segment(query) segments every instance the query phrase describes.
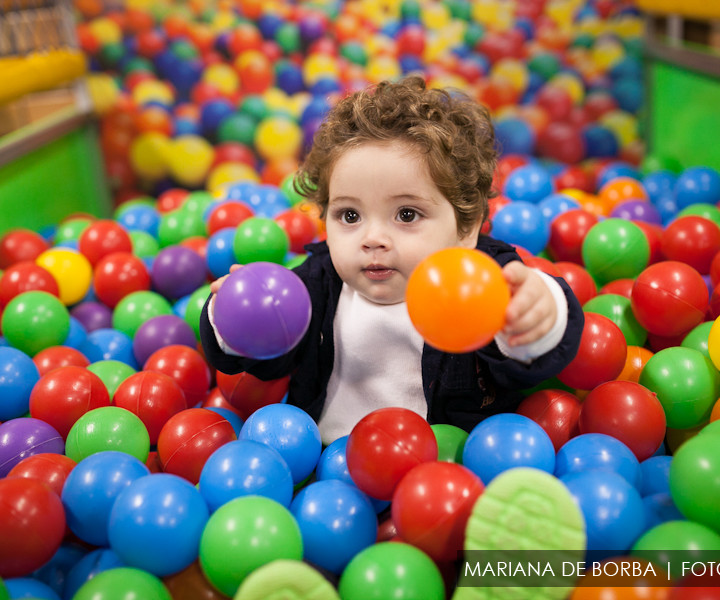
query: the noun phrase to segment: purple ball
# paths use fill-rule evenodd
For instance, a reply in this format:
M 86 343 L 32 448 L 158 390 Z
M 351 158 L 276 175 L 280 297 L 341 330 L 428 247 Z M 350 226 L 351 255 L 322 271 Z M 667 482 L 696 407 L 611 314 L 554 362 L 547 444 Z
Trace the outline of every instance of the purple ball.
M 22 417 L 7 421 L 0 425 L 0 478 L 5 477 L 13 467 L 26 457 L 41 453 L 51 453 L 64 454 L 65 445 L 62 436 L 50 425 L 40 419 Z
M 177 315 L 159 315 L 148 320 L 139 327 L 133 339 L 133 352 L 139 365 L 143 365 L 156 350 L 169 345 L 184 345 L 196 349 L 197 341 L 193 330 L 190 325 Z
M 91 301 L 85 301 L 73 307 L 70 312 L 71 316 L 78 320 L 85 330 L 89 333 L 98 329 L 107 329 L 112 328 L 112 309 L 102 303 Z
M 311 305 L 308 291 L 298 276 L 288 269 L 274 263 L 264 262 L 254 262 L 242 267 L 229 275 L 218 292 L 214 304 L 214 320 L 219 334 L 232 349 L 244 356 L 260 359 L 269 359 L 285 354 L 299 342 L 308 329 L 311 316 Z
M 635 199 L 637 200 L 628 200 L 618 204 L 611 211 L 610 217 L 631 220 L 642 221 L 647 223 L 661 225 L 662 221 L 661 215 L 655 206 L 649 202 Z
M 169 299 L 176 299 L 190 294 L 206 282 L 206 268 L 205 261 L 198 253 L 191 249 L 180 245 L 174 245 L 165 248 L 158 253 L 153 262 L 151 273 L 151 278 L 154 289 L 159 293 Z

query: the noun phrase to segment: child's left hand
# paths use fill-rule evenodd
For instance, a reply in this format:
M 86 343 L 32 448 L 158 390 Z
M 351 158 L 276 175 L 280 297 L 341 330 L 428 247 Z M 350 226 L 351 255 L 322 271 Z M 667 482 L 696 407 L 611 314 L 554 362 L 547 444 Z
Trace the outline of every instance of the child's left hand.
M 503 266 L 503 273 L 510 289 L 511 299 L 506 311 L 506 324 L 502 331 L 507 338 L 507 342 L 509 346 L 525 345 L 536 341 L 549 332 L 557 318 L 557 307 L 551 292 L 539 274 L 519 261 L 513 261 Z

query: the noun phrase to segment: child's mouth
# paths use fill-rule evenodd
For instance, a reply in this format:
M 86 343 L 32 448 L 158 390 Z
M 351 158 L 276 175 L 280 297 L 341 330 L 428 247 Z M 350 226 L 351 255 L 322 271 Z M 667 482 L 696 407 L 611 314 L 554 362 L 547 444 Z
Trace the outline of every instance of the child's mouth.
M 363 271 L 368 278 L 375 281 L 380 281 L 385 280 L 391 277 L 395 270 L 389 267 L 382 265 L 377 265 L 373 264 L 368 266 L 363 269 Z

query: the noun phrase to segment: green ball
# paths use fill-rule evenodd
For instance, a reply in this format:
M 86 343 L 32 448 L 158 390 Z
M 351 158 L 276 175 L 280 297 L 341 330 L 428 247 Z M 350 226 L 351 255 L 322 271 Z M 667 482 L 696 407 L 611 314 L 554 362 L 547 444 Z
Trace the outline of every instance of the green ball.
M 467 26 L 463 37 L 465 45 L 471 48 L 475 47 L 479 41 L 483 39 L 485 35 L 485 29 L 482 24 L 474 22 L 470 22 Z
M 546 82 L 560 71 L 561 65 L 559 59 L 553 53 L 541 52 L 536 54 L 529 60 L 527 64 L 529 71 L 537 74 Z
M 438 461 L 452 462 L 462 464 L 462 459 L 464 446 L 468 436 L 467 432 L 455 426 L 447 424 L 436 424 L 431 426 L 437 442 L 438 448 Z
M 571 43 L 571 47 L 580 47 L 590 49 L 594 46 L 595 42 L 594 36 L 588 33 L 580 33 L 575 37 Z
M 10 595 L 8 590 L 2 579 L 0 577 L 0 600 L 10 600 Z
M 708 420 L 713 406 L 720 392 L 720 374 L 709 359 L 700 351 L 679 346 L 664 349 L 654 354 L 648 361 L 640 374 L 639 383 L 654 392 L 663 406 L 669 428 L 678 429 L 686 429 L 697 426 Z
M 126 453 L 145 463 L 149 455 L 150 445 L 149 435 L 145 426 L 138 416 L 128 410 L 113 406 L 94 409 L 87 412 L 74 423 L 66 439 L 66 455 L 77 462 L 95 453 L 106 451 L 117 451 Z
M 304 263 L 307 258 L 307 254 L 300 254 L 294 256 L 283 264 L 285 267 L 291 270 L 295 268 Z
M 124 60 L 121 66 L 121 73 L 126 76 L 134 72 L 143 72 L 151 74 L 155 74 L 155 69 L 153 63 L 147 58 L 138 56 L 134 56 L 125 61 Z
M 177 58 L 185 60 L 190 60 L 198 57 L 199 55 L 197 48 L 189 41 L 181 40 L 176 40 L 170 46 L 170 50 Z
M 100 378 L 108 391 L 111 400 L 120 384 L 126 379 L 137 372 L 135 369 L 126 363 L 115 360 L 100 360 L 88 365 L 87 370 L 92 372 Z
M 276 30 L 274 38 L 276 43 L 277 43 L 286 55 L 291 54 L 300 50 L 301 42 L 301 38 L 299 28 L 295 23 L 289 22 L 285 22 Z
M 695 560 L 717 560 L 717 553 L 720 549 L 720 535 L 700 523 L 677 520 L 662 523 L 645 532 L 635 543 L 631 551 L 631 555 L 648 560 L 662 567 L 670 563 L 670 575 L 674 577 L 682 576 L 682 561 Z M 682 560 L 678 560 L 678 552 L 682 552 Z
M 583 305 L 583 311 L 600 314 L 608 318 L 616 324 L 621 330 L 625 338 L 627 345 L 639 346 L 643 346 L 647 339 L 647 332 L 640 324 L 632 311 L 631 302 L 629 298 L 618 294 L 601 294 L 591 299 Z
M 245 496 L 230 501 L 218 508 L 210 517 L 202 534 L 199 551 L 199 560 L 202 571 L 213 586 L 227 596 L 233 596 L 244 579 L 256 569 L 274 560 L 281 559 L 302 560 L 303 546 L 300 529 L 291 512 L 281 504 L 269 498 L 257 496 Z
M 77 241 L 86 228 L 92 223 L 92 219 L 79 217 L 69 219 L 60 224 L 56 230 L 53 239 L 54 244 L 58 244 L 70 241 Z
M 143 196 L 124 202 L 115 208 L 112 218 L 117 221 L 130 209 L 140 206 L 152 208 L 156 208 L 156 201 L 152 198 L 148 196 Z
M 210 192 L 204 191 L 193 191 L 182 201 L 181 210 L 193 213 L 199 213 L 202 218 L 207 208 L 216 202 L 216 200 Z
M 343 600 L 361 600 L 399 598 L 406 600 L 443 600 L 445 596 L 445 589 L 442 577 L 436 565 L 424 552 L 409 544 L 397 542 L 383 542 L 368 547 L 356 555 L 347 566 L 341 576 L 338 589 Z
M 290 202 L 292 206 L 296 206 L 302 202 L 305 201 L 305 197 L 296 191 L 293 184 L 295 174 L 291 173 L 286 176 L 282 181 L 280 186 L 281 190 L 286 196 Z
M 602 285 L 617 279 L 630 278 L 634 279 L 647 267 L 650 254 L 649 244 L 645 235 L 641 229 L 633 223 L 623 219 L 609 218 L 599 222 L 588 231 L 582 245 L 582 256 L 585 267 L 595 279 Z
M 156 238 L 144 231 L 138 230 L 131 230 L 129 234 L 132 244 L 132 250 L 135 255 L 140 258 L 152 257 L 156 256 L 159 251 L 159 244 Z
M 684 443 L 676 451 L 670 466 L 669 480 L 671 496 L 675 505 L 687 519 L 705 525 L 720 534 L 720 453 L 720 435 L 697 435 Z
M 109 68 L 113 68 L 117 66 L 126 55 L 126 48 L 121 42 L 114 42 L 103 45 L 99 53 L 99 59 L 102 66 Z
M 251 94 L 245 97 L 244 97 L 239 106 L 239 112 L 252 118 L 256 124 L 268 117 L 270 114 L 266 101 L 261 95 Z
M 368 58 L 367 51 L 364 45 L 358 42 L 353 41 L 349 41 L 342 44 L 340 48 L 340 55 L 353 64 L 357 64 L 363 66 L 367 65 Z
M 709 334 L 713 324 L 712 320 L 707 322 L 701 323 L 692 329 L 682 340 L 681 345 L 683 347 L 694 349 L 700 352 L 710 359 L 708 342 Z
M 138 291 L 123 297 L 113 310 L 112 321 L 113 328 L 118 330 L 132 338 L 143 323 L 155 316 L 168 315 L 172 314 L 172 307 L 168 300 L 156 292 L 148 291 Z
M 191 294 L 185 311 L 184 318 L 185 322 L 188 323 L 193 330 L 198 340 L 200 340 L 200 316 L 204 305 L 207 299 L 210 295 L 210 285 L 207 284 L 197 289 Z
M 161 247 L 165 247 L 178 244 L 188 238 L 196 236 L 205 236 L 206 232 L 205 222 L 201 213 L 191 210 L 187 210 L 181 208 L 166 213 L 161 216 L 158 232 L 158 240 Z
M 73 597 L 73 600 L 172 600 L 172 596 L 159 578 L 143 570 L 126 567 L 122 567 L 102 571 L 84 583 Z
M 272 219 L 260 217 L 250 217 L 241 223 L 236 230 L 233 242 L 233 249 L 235 257 L 240 264 L 246 264 L 261 261 L 283 264 L 289 248 L 289 240 L 287 235 L 280 225 Z
M 712 421 L 705 425 L 698 433 L 699 436 L 701 434 L 706 435 L 713 435 L 720 436 L 720 419 L 716 419 L 715 421 Z
M 237 142 L 249 147 L 253 145 L 255 136 L 256 122 L 251 116 L 243 113 L 235 113 L 224 119 L 218 129 L 217 134 L 219 142 Z
M 400 7 L 400 12 L 401 20 L 419 20 L 421 16 L 422 12 L 422 8 L 420 4 L 417 0 L 402 0 Z
M 713 222 L 720 227 L 720 208 L 714 205 L 705 203 L 698 203 L 687 206 L 679 212 L 678 212 L 675 219 L 687 216 L 697 216 L 705 218 Z
M 1 326 L 2 332 L 7 342 L 13 347 L 31 356 L 50 346 L 62 345 L 66 339 L 70 330 L 70 316 L 66 306 L 56 296 L 44 291 L 28 291 L 20 294 L 13 298 L 6 306 L 2 314 Z
M 442 3 L 449 9 L 452 18 L 463 21 L 470 22 L 472 19 L 472 4 L 464 0 L 446 0 Z

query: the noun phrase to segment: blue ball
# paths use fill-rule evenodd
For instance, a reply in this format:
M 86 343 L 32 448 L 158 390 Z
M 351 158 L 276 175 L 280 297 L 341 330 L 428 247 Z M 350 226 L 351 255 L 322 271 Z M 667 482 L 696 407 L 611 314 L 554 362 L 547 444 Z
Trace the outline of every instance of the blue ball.
M 236 229 L 232 227 L 228 227 L 219 230 L 210 236 L 207 243 L 206 256 L 207 267 L 214 277 L 218 278 L 225 274 L 229 273 L 230 266 L 237 262 L 233 249 L 233 243 Z
M 281 213 L 291 208 L 291 203 L 285 194 L 278 187 L 270 185 L 256 185 L 247 191 L 246 195 L 243 200 L 252 208 L 256 217 L 259 217 L 272 219 Z
M 616 473 L 606 470 L 591 470 L 579 472 L 569 473 L 561 478 L 580 508 L 586 521 L 587 551 L 605 553 L 609 556 L 627 552 L 638 538 L 645 530 L 645 509 L 641 498 L 636 488 L 628 483 L 626 479 Z
M 500 150 L 503 155 L 516 154 L 524 155 L 531 154 L 534 150 L 536 140 L 534 132 L 527 122 L 518 118 L 507 118 L 499 121 L 495 124 L 495 129 L 496 139 L 499 145 Z
M 108 548 L 99 548 L 88 553 L 73 566 L 68 573 L 65 585 L 64 596 L 65 600 L 73 598 L 82 585 L 95 576 L 100 573 L 107 570 L 127 566 L 117 555 L 115 552 Z
M 515 201 L 505 205 L 496 213 L 492 220 L 492 235 L 497 239 L 506 243 L 523 247 L 533 254 L 537 254 L 543 250 L 548 242 L 550 234 L 550 227 L 538 205 L 529 202 Z
M 174 121 L 174 136 L 189 135 L 202 135 L 201 124 L 195 120 L 187 118 L 176 118 Z
M 669 492 L 660 492 L 642 498 L 643 505 L 645 509 L 645 529 L 646 531 L 660 524 L 668 521 L 685 520 L 685 518 L 675 505 Z
M 302 534 L 304 558 L 312 563 L 339 575 L 354 556 L 376 542 L 378 528 L 376 514 L 368 498 L 357 487 L 335 479 L 313 482 L 300 491 L 292 502 L 290 509 L 296 520 Z
M 30 395 L 34 386 L 40 378 L 39 372 L 33 360 L 25 353 L 15 348 L 8 346 L 0 346 L 0 422 L 20 417 L 28 413 Z
M 288 60 L 276 67 L 275 78 L 276 86 L 289 95 L 295 94 L 305 90 L 304 78 L 300 67 L 289 62 Z
M 617 157 L 619 150 L 619 143 L 615 134 L 609 129 L 601 125 L 593 124 L 585 127 L 582 132 L 582 136 L 585 143 L 587 158 L 600 158 Z
M 69 474 L 63 487 L 62 498 L 68 526 L 77 537 L 84 541 L 97 546 L 107 546 L 109 541 L 108 534 L 108 521 L 112 507 L 119 494 L 135 480 L 149 474 L 149 469 L 138 459 L 126 453 L 115 451 L 104 451 L 92 455 L 80 461 Z
M 536 204 L 551 194 L 555 191 L 555 185 L 551 176 L 545 168 L 540 165 L 534 164 L 527 164 L 512 171 L 508 176 L 505 181 L 503 189 L 503 194 L 512 201 L 522 201 Z
M 568 474 L 592 470 L 600 470 L 613 471 L 621 476 L 632 485 L 639 489 L 641 482 L 641 475 L 639 462 L 633 453 L 623 442 L 606 434 L 594 433 L 587 433 L 574 437 L 564 444 L 558 451 L 556 459 L 555 475 L 560 478 Z
M 659 493 L 670 493 L 669 480 L 669 474 L 672 457 L 668 456 L 653 456 L 640 463 L 641 477 L 641 481 L 640 492 L 643 497 Z
M 664 170 L 660 170 L 649 174 L 644 177 L 642 181 L 644 187 L 648 195 L 649 200 L 654 204 L 664 195 L 670 195 L 674 194 L 674 188 L 678 177 L 670 171 Z
M 240 432 L 244 423 L 240 416 L 231 410 L 226 408 L 211 406 L 205 408 L 214 412 L 220 415 L 228 421 L 232 426 L 237 436 Z
M 548 435 L 536 422 L 522 415 L 511 413 L 492 415 L 478 424 L 471 432 L 466 440 L 463 452 L 462 464 L 476 474 L 486 486 L 492 479 L 504 471 L 517 467 L 531 467 L 550 473 L 555 470 L 555 453 L 553 444 Z
M 686 169 L 679 177 L 674 187 L 675 199 L 678 209 L 681 210 L 693 204 L 702 203 L 715 204 L 720 201 L 720 175 L 716 170 L 709 167 L 699 166 Z
M 154 237 L 157 237 L 159 226 L 161 219 L 160 215 L 156 208 L 146 205 L 135 205 L 124 210 L 118 217 L 117 222 L 129 231 L 143 231 Z
M 64 345 L 75 349 L 79 349 L 85 341 L 87 337 L 87 333 L 84 327 L 79 320 L 71 315 L 70 318 L 70 328 L 67 336 L 63 344 Z
M 209 458 L 202 469 L 199 481 L 199 489 L 210 510 L 214 511 L 230 500 L 243 496 L 256 495 L 271 498 L 286 507 L 290 507 L 293 491 L 293 483 L 291 471 L 286 462 L 277 450 L 266 444 L 245 439 L 230 442 L 217 449 Z
M 327 98 L 323 96 L 314 96 L 303 110 L 299 123 L 302 125 L 319 118 L 321 119 L 325 117 L 331 106 Z
M 35 580 L 44 583 L 62 597 L 68 597 L 66 590 L 66 583 L 69 573 L 76 563 L 82 559 L 87 553 L 87 549 L 76 543 L 63 543 L 50 560 L 30 575 Z
M 8 578 L 4 582 L 11 599 L 55 600 L 61 600 L 57 592 L 45 583 L 29 577 L 21 578 Z
M 214 136 L 218 128 L 223 121 L 234 113 L 234 106 L 229 100 L 223 99 L 216 99 L 205 102 L 202 106 L 200 112 L 200 121 L 202 130 L 205 135 L 210 137 Z
M 137 370 L 139 367 L 133 351 L 133 340 L 126 334 L 113 328 L 101 328 L 93 331 L 88 334 L 85 341 L 79 349 L 88 359 L 92 363 L 104 360 L 115 360 L 127 364 Z
M 307 478 L 315 468 L 322 450 L 322 442 L 317 424 L 305 411 L 292 405 L 284 404 L 270 404 L 255 411 L 246 421 L 239 436 L 240 440 L 250 440 L 266 444 L 276 449 L 285 460 L 291 471 L 294 484 L 298 484 Z
M 576 200 L 571 197 L 561 193 L 556 193 L 547 197 L 538 204 L 541 212 L 547 223 L 551 223 L 555 217 L 567 211 L 580 208 L 580 204 Z
M 110 546 L 122 560 L 130 566 L 142 569 L 160 577 L 179 572 L 192 564 L 198 557 L 200 538 L 209 517 L 208 507 L 198 489 L 185 479 L 171 474 L 160 473 L 144 476 L 134 481 L 117 496 L 109 517 L 108 528 Z
M 632 114 L 636 114 L 643 104 L 644 100 L 643 80 L 629 77 L 620 77 L 611 85 L 610 92 L 617 102 L 620 109 Z
M 653 203 L 657 210 L 661 218 L 662 224 L 666 225 L 675 219 L 679 210 L 674 195 L 671 193 L 664 193 L 663 195 L 655 199 Z
M 641 182 L 642 177 L 640 173 L 637 169 L 626 163 L 621 161 L 616 161 L 607 165 L 601 170 L 596 184 L 597 189 L 601 189 L 605 184 L 618 177 L 629 177 Z
M 172 306 L 173 314 L 179 317 L 184 319 L 192 294 L 189 294 L 177 300 Z

